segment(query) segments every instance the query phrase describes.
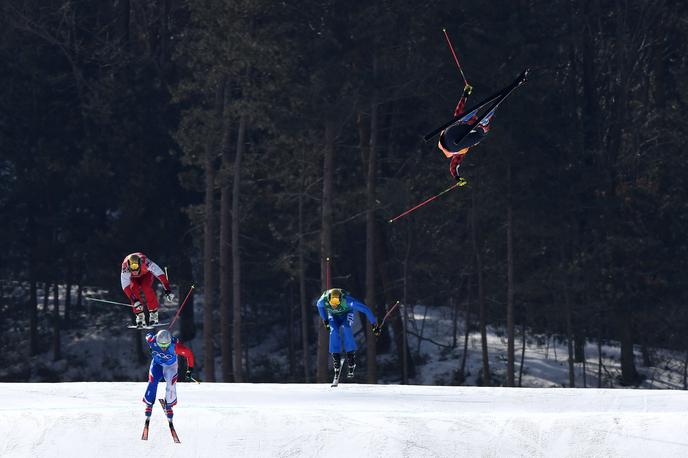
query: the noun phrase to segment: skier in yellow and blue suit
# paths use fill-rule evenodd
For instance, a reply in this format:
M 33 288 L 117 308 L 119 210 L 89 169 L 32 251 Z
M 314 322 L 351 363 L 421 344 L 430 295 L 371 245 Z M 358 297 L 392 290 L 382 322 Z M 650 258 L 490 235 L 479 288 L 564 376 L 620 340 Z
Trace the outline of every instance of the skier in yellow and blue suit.
M 357 345 L 353 335 L 352 326 L 354 322 L 356 310 L 366 315 L 372 326 L 373 333 L 378 337 L 381 332 L 377 319 L 371 310 L 364 304 L 350 295 L 347 291 L 337 288 L 326 290 L 317 302 L 317 307 L 322 320 L 330 335 L 329 342 L 329 351 L 332 355 L 333 365 L 336 376 L 341 368 L 341 347 L 340 328 L 343 332 L 344 341 L 348 370 L 347 377 L 352 379 L 356 363 L 355 353 L 357 349 Z

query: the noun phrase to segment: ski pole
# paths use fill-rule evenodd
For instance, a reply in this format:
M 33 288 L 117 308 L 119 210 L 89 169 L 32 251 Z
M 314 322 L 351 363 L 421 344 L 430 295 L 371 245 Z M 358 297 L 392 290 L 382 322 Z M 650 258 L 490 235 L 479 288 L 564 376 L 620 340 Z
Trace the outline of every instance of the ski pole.
M 200 384 L 200 381 L 197 380 L 191 376 L 192 377 L 189 377 L 191 380 L 198 384 Z
M 397 308 L 400 303 L 401 302 L 397 300 L 395 304 L 389 309 L 383 318 L 379 327 L 381 328 L 384 324 L 386 320 L 392 312 L 393 311 Z
M 195 288 L 195 284 L 192 284 L 189 291 L 186 296 L 184 300 L 178 309 L 173 319 L 168 327 L 168 330 L 171 329 L 180 314 L 182 309 L 186 303 Z
M 445 36 L 446 40 L 451 51 L 457 66 L 463 79 L 466 86 L 470 86 L 467 80 L 461 67 L 453 46 L 445 28 L 443 28 L 443 32 Z
M 94 301 L 112 304 L 126 306 L 131 308 L 134 306 L 133 305 L 125 303 L 107 300 L 103 299 L 93 298 L 86 297 L 85 299 L 90 301 Z
M 330 288 L 330 258 L 328 257 L 326 257 L 326 290 L 329 290 Z
M 466 184 L 459 181 L 443 191 L 431 197 L 410 209 L 395 217 L 389 220 L 388 222 L 391 223 L 410 213 L 432 201 L 446 193 L 464 184 Z

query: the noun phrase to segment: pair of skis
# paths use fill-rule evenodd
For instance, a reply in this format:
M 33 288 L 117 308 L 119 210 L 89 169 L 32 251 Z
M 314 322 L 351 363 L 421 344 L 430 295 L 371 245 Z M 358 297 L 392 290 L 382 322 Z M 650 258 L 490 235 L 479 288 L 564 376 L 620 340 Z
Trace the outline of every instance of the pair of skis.
M 155 329 L 157 327 L 167 326 L 171 323 L 165 322 L 163 323 L 158 323 L 150 325 L 151 324 L 138 326 L 136 325 L 130 325 L 126 326 L 130 329 L 149 330 Z
M 171 419 L 168 419 L 169 429 L 174 442 L 176 443 L 180 443 L 180 440 L 177 434 Z M 150 421 L 150 416 L 146 417 L 146 418 L 142 435 L 141 440 L 148 440 L 149 427 Z M 163 399 L 158 399 L 164 412 L 166 409 L 166 401 Z

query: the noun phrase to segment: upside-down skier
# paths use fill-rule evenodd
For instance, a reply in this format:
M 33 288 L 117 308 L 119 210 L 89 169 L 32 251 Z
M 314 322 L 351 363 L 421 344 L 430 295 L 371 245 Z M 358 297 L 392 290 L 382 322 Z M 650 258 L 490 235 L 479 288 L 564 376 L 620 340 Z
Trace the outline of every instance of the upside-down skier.
M 149 314 L 149 325 L 156 325 L 159 321 L 158 313 L 159 303 L 156 293 L 152 287 L 155 277 L 159 280 L 163 286 L 166 299 L 170 301 L 174 299 L 167 276 L 163 270 L 154 262 L 148 258 L 143 253 L 137 252 L 126 256 L 121 265 L 121 285 L 122 289 L 131 302 L 133 311 L 136 317 L 136 326 L 141 327 L 146 326 L 144 310 L 142 302 L 145 301 Z
M 463 93 L 454 111 L 454 118 L 459 118 L 454 123 L 441 132 L 437 146 L 450 161 L 450 172 L 453 178 L 462 184 L 466 184 L 460 173 L 460 166 L 469 149 L 479 144 L 487 136 L 497 108 L 502 101 L 517 87 L 526 82 L 527 69 L 517 79 L 513 84 L 503 89 L 476 107 L 469 113 L 464 115 L 464 111 L 467 100 L 472 91 L 472 87 L 466 83 Z M 490 110 L 481 115 L 481 110 Z
M 342 357 L 341 353 L 342 349 L 340 331 L 343 335 L 348 370 L 347 377 L 352 379 L 356 365 L 356 354 L 357 346 L 352 329 L 355 318 L 355 312 L 360 312 L 365 314 L 370 322 L 375 336 L 379 336 L 381 332 L 377 319 L 371 310 L 364 304 L 350 295 L 346 290 L 334 288 L 324 292 L 317 302 L 317 307 L 324 326 L 329 332 L 329 350 L 331 354 L 335 373 L 335 380 L 338 381 L 341 368 Z

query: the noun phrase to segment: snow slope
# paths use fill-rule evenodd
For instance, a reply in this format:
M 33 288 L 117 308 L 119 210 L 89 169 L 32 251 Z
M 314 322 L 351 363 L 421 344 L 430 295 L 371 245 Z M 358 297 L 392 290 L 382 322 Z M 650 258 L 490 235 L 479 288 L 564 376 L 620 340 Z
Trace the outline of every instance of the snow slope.
M 661 390 L 528 389 L 344 384 L 334 390 L 324 384 L 179 384 L 179 404 L 175 409 L 175 422 L 182 444 L 173 444 L 159 405 L 155 408 L 148 442 L 139 440 L 144 420 L 142 399 L 145 383 L 114 383 L 0 384 L 0 456 L 5 457 L 185 457 L 239 456 L 244 457 L 399 457 L 522 456 L 532 457 L 587 456 L 649 457 L 688 456 L 688 398 L 686 392 Z

